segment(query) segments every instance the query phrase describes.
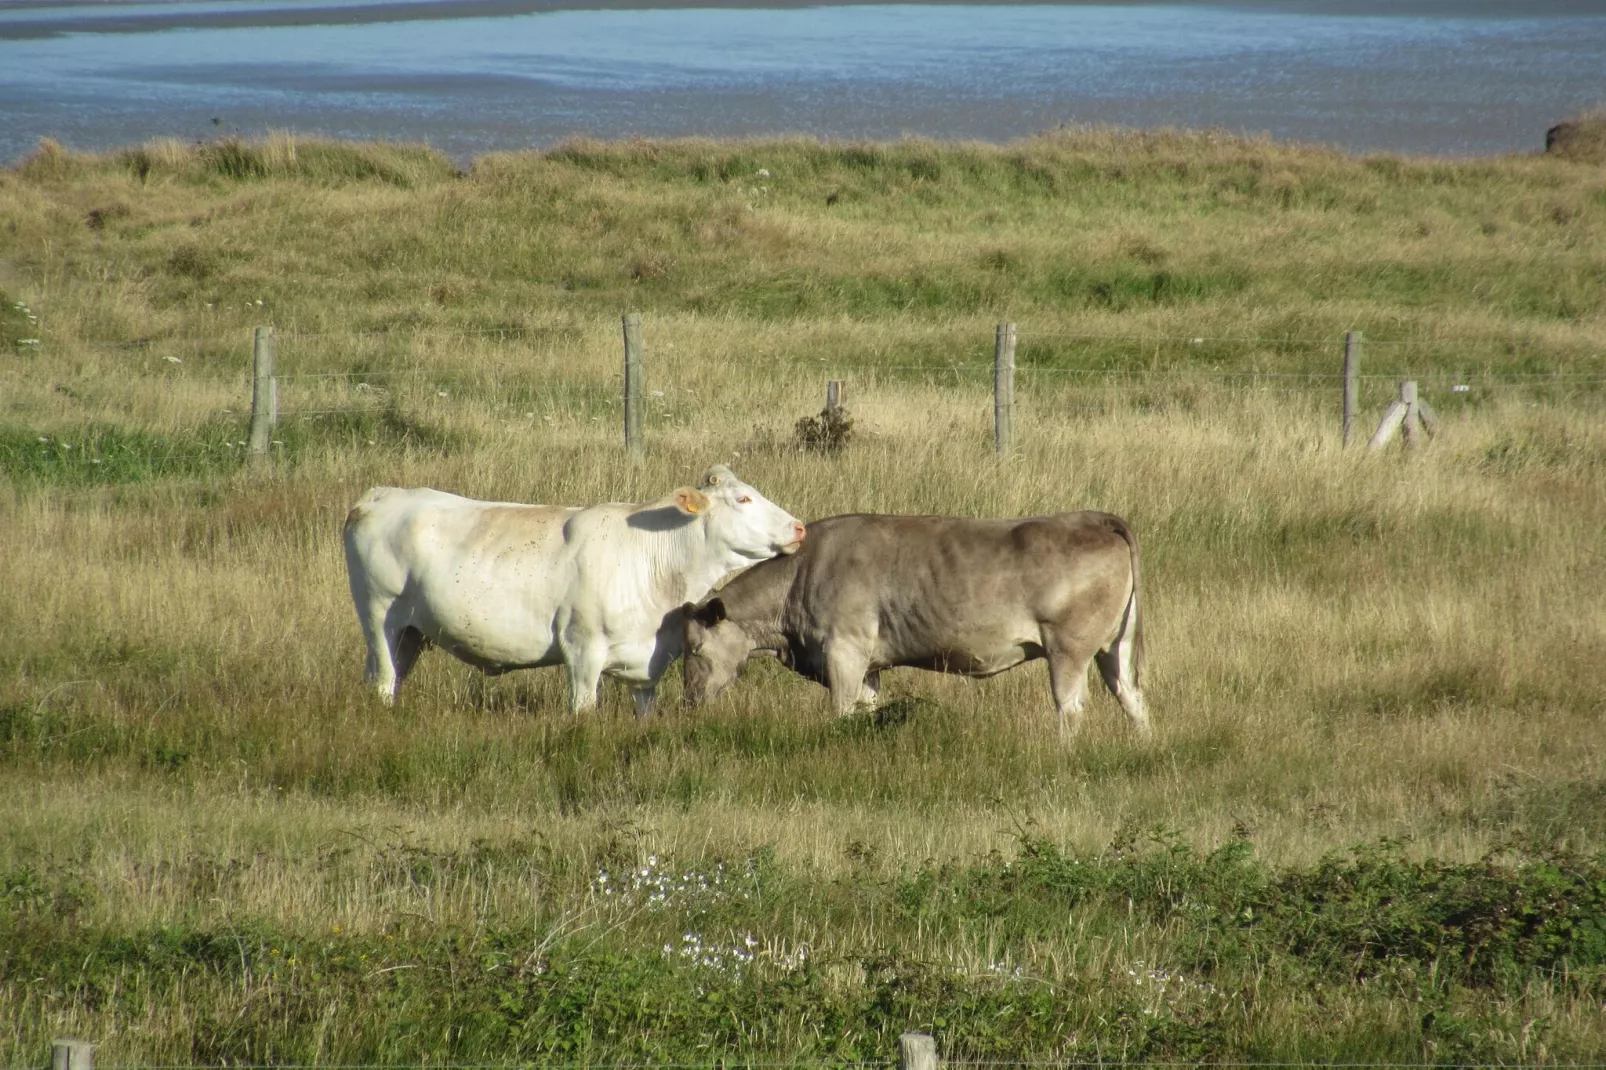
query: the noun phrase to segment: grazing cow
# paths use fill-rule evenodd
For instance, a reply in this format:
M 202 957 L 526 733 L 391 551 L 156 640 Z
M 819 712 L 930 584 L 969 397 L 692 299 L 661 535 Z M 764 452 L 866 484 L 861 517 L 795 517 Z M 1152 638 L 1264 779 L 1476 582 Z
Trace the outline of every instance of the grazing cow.
M 515 669 L 563 664 L 567 671 L 571 711 L 592 708 L 603 673 L 632 684 L 637 714 L 649 712 L 659 677 L 680 653 L 682 604 L 702 597 L 723 577 L 756 561 L 796 551 L 806 533 L 801 523 L 720 465 L 708 470 L 697 489 L 683 487 L 659 502 L 571 507 L 481 502 L 430 489 L 374 488 L 364 494 L 345 519 L 344 542 L 351 592 L 368 647 L 366 678 L 388 704 L 424 648 L 433 643 L 492 676 Z
M 847 515 L 811 522 L 807 542 L 797 554 L 750 568 L 700 604 L 683 607 L 686 697 L 694 705 L 710 699 L 731 682 L 750 653 L 772 654 L 795 671 L 828 687 L 838 714 L 874 700 L 881 668 L 908 666 L 971 676 L 990 676 L 1032 659 L 1047 658 L 1062 738 L 1080 722 L 1089 660 L 1096 660 L 1103 678 L 1140 734 L 1150 733 L 1140 682 L 1143 646 L 1139 599 L 1139 556 L 1136 536 L 1122 518 L 1099 512 L 1074 512 L 1034 518 L 1004 519 Z

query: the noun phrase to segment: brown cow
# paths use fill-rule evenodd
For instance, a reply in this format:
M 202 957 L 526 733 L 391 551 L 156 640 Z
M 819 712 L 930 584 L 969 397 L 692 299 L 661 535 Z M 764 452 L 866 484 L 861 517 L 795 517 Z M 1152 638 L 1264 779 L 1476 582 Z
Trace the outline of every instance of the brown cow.
M 1089 660 L 1096 660 L 1102 677 L 1139 733 L 1151 731 L 1139 683 L 1143 657 L 1137 539 L 1127 523 L 1115 515 L 1088 511 L 1019 519 L 844 515 L 810 523 L 808 538 L 797 554 L 756 564 L 699 604 L 684 606 L 685 695 L 697 705 L 725 689 L 750 654 L 771 654 L 800 674 L 828 686 L 838 714 L 875 699 L 880 669 L 902 665 L 971 676 L 990 676 L 1036 658 L 1047 658 L 1062 738 L 1080 722 Z

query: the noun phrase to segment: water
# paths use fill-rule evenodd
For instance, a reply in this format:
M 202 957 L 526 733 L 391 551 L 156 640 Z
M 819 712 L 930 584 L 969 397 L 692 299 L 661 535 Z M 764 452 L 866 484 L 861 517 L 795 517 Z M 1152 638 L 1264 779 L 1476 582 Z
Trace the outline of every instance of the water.
M 156 3 L 40 3 L 0 0 L 0 161 L 15 162 L 46 135 L 81 149 L 105 149 L 163 135 L 191 139 L 279 130 L 341 137 L 425 140 L 463 161 L 485 152 L 548 145 L 568 136 L 735 136 L 786 133 L 878 139 L 907 135 L 1005 141 L 1067 124 L 1210 127 L 1365 150 L 1473 156 L 1538 150 L 1548 125 L 1606 101 L 1606 3 L 1577 0 L 1327 0 L 1152 4 L 929 4 L 826 6 L 566 6 L 562 0 L 172 0 Z

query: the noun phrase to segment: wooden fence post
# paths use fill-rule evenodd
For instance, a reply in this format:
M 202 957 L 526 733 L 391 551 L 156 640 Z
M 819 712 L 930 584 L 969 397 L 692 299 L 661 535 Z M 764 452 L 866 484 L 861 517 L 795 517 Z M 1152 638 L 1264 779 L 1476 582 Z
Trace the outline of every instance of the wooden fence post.
M 276 358 L 273 327 L 258 327 L 255 331 L 253 349 L 253 376 L 252 411 L 248 445 L 252 463 L 258 463 L 268 456 L 272 430 L 277 422 L 277 385 L 274 368 Z
M 641 334 L 641 317 L 639 313 L 628 313 L 623 316 L 624 352 L 624 380 L 623 393 L 625 446 L 631 457 L 638 460 L 644 455 L 643 431 L 643 406 L 645 399 Z
M 1002 455 L 1010 450 L 1012 442 L 1012 411 L 1014 403 L 1014 385 L 1016 326 L 1012 323 L 999 323 L 995 338 L 994 401 L 995 431 L 995 453 Z
M 1352 427 L 1357 409 L 1358 383 L 1361 337 L 1361 333 L 1357 331 L 1347 331 L 1344 338 L 1342 436 L 1342 445 L 1348 448 L 1352 439 Z
M 52 1070 L 93 1070 L 94 1060 L 94 1045 L 86 1041 L 68 1038 L 54 1040 L 52 1047 Z
M 906 1032 L 900 1035 L 900 1070 L 938 1070 L 939 1062 L 934 1038 L 928 1034 L 916 1032 Z
M 828 380 L 825 409 L 828 417 L 844 405 L 845 393 L 845 382 L 841 380 Z

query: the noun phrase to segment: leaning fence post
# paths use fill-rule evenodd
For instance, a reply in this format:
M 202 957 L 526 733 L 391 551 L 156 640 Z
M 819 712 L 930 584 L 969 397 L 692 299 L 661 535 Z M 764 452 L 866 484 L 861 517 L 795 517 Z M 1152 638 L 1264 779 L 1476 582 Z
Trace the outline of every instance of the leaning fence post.
M 272 428 L 277 424 L 277 384 L 274 372 L 275 356 L 273 327 L 258 327 L 255 331 L 253 347 L 253 376 L 252 411 L 248 445 L 253 464 L 265 459 L 269 450 Z
M 1352 438 L 1352 426 L 1357 409 L 1358 381 L 1361 337 L 1361 331 L 1347 331 L 1344 337 L 1342 433 L 1342 445 L 1348 448 Z
M 64 1038 L 55 1040 L 52 1045 L 52 1070 L 93 1070 L 94 1061 L 93 1052 L 95 1047 L 92 1043 L 78 1039 Z
M 994 379 L 995 453 L 1006 454 L 1011 447 L 1012 431 L 1012 412 L 1014 401 L 1014 385 L 1016 326 L 1012 323 L 1000 323 L 996 330 Z
M 934 1038 L 928 1034 L 916 1032 L 906 1032 L 900 1035 L 900 1070 L 938 1070 L 939 1062 Z
M 623 316 L 624 352 L 624 380 L 623 395 L 625 447 L 633 459 L 640 459 L 643 454 L 643 410 L 644 390 L 641 335 L 641 317 L 639 313 L 628 313 Z
M 1440 421 L 1436 413 L 1424 399 L 1417 397 L 1417 410 L 1424 431 L 1430 439 L 1437 433 L 1440 427 Z
M 1401 427 L 1403 444 L 1407 451 L 1417 446 L 1419 414 L 1417 396 L 1417 383 L 1413 381 L 1401 382 L 1399 399 L 1405 406 Z
M 1405 381 L 1400 384 L 1399 395 L 1390 405 L 1368 444 L 1369 451 L 1376 451 L 1385 447 L 1398 430 L 1405 429 L 1405 440 L 1408 447 L 1413 444 L 1414 422 L 1420 419 L 1416 398 L 1417 388 L 1415 381 Z

